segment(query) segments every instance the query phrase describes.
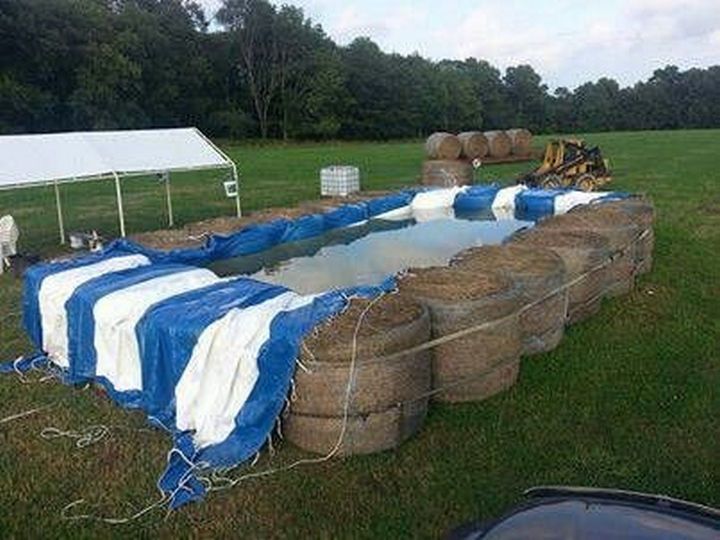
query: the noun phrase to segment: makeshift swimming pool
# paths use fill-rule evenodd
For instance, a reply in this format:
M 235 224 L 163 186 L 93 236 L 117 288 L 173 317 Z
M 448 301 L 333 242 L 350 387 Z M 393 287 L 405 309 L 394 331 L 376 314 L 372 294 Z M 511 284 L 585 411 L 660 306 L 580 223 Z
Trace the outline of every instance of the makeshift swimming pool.
M 318 325 L 345 310 L 351 298 L 374 298 L 396 286 L 394 273 L 409 267 L 445 265 L 454 254 L 470 246 L 501 243 L 508 235 L 544 216 L 565 213 L 579 205 L 625 198 L 624 194 L 533 190 L 520 185 L 502 189 L 493 185 L 421 191 L 408 191 L 299 218 L 254 225 L 227 236 L 211 236 L 202 248 L 156 251 L 126 240 L 117 240 L 100 253 L 33 266 L 26 274 L 23 297 L 25 327 L 38 353 L 0 366 L 1 371 L 25 370 L 44 364 L 60 370 L 66 383 L 99 383 L 118 404 L 144 410 L 150 421 L 171 433 L 175 443 L 159 485 L 173 508 L 204 496 L 206 486 L 197 479 L 204 470 L 236 466 L 254 455 L 266 443 L 285 404 L 303 338 Z M 475 289 L 489 290 L 490 284 Z
M 441 216 L 429 221 L 418 221 L 412 218 L 395 220 L 373 219 L 360 225 L 333 230 L 313 238 L 281 245 L 255 255 L 243 256 L 214 263 L 208 267 L 220 276 L 245 275 L 258 280 L 284 286 L 303 294 L 312 294 L 359 285 L 377 285 L 389 276 L 411 267 L 446 265 L 453 255 L 471 246 L 498 244 L 519 229 L 532 226 L 533 222 L 506 218 L 498 220 L 486 212 L 476 212 L 460 218 Z

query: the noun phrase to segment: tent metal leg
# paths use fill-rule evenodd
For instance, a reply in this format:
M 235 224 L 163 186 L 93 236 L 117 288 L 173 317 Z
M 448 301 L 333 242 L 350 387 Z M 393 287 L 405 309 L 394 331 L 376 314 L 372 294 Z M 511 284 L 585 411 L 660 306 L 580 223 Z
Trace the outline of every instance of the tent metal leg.
M 165 172 L 165 176 L 164 180 L 166 195 L 168 214 L 168 225 L 170 228 L 174 227 L 174 216 L 172 202 L 170 182 L 170 174 Z
M 240 188 L 238 175 L 236 166 L 233 162 L 232 172 L 233 176 L 233 180 L 235 181 L 236 185 L 236 214 L 238 218 L 242 217 L 241 205 L 240 194 Z
M 126 236 L 123 204 L 121 188 L 120 179 L 117 173 L 113 173 L 115 180 L 115 184 L 118 210 L 119 218 L 120 232 L 122 238 Z
M 57 181 L 55 181 L 54 184 L 55 197 L 56 201 L 57 214 L 59 230 L 60 240 L 60 244 L 63 245 L 66 243 L 65 234 L 64 220 L 63 216 L 62 205 L 60 195 L 59 185 Z

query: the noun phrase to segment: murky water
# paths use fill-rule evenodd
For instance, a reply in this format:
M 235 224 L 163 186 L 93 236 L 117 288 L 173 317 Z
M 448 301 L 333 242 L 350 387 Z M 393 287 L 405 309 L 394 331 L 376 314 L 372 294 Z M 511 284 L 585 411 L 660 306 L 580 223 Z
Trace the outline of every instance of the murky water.
M 521 228 L 532 226 L 533 222 L 510 218 L 496 220 L 490 213 L 466 214 L 455 217 L 451 211 L 448 215 L 418 216 L 408 219 L 389 220 L 375 219 L 363 224 L 334 230 L 314 238 L 285 244 L 260 253 L 216 262 L 210 268 L 221 276 L 236 275 L 247 275 L 256 279 L 285 286 L 299 293 L 307 294 L 356 285 L 371 285 L 380 283 L 386 277 L 411 267 L 425 267 L 447 264 L 453 256 L 464 249 L 474 246 L 498 244 L 515 231 Z

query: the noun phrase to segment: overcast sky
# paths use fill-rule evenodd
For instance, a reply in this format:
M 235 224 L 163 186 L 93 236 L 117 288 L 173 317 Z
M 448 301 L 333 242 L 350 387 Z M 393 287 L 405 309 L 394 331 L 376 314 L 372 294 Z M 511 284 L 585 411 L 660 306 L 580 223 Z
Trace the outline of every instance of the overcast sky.
M 407 54 L 415 52 L 432 59 L 462 59 L 472 56 L 487 60 L 500 68 L 529 62 L 551 87 L 566 86 L 572 88 L 586 81 L 609 75 L 625 86 L 646 78 L 657 68 L 671 63 L 686 68 L 720 64 L 720 0 L 564 0 L 544 1 L 522 0 L 290 0 L 286 2 L 302 7 L 308 17 L 319 23 L 336 42 L 345 45 L 358 36 L 369 36 L 386 51 Z M 211 16 L 222 0 L 199 0 Z

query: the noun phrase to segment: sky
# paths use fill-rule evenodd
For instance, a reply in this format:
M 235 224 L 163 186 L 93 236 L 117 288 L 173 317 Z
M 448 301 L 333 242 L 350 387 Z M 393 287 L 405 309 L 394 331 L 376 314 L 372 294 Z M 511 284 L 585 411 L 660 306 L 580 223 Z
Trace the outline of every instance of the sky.
M 574 88 L 585 82 L 608 76 L 618 80 L 623 86 L 647 79 L 655 69 L 674 63 L 683 69 L 720 64 L 720 0 L 564 0 L 544 1 L 522 0 L 414 0 L 287 0 L 283 2 L 302 7 L 307 17 L 320 24 L 337 43 L 344 45 L 361 36 L 368 36 L 386 51 L 404 54 L 418 53 L 433 60 L 474 57 L 487 60 L 501 69 L 522 63 L 531 64 L 552 89 L 561 86 Z M 211 17 L 222 0 L 198 0 Z

